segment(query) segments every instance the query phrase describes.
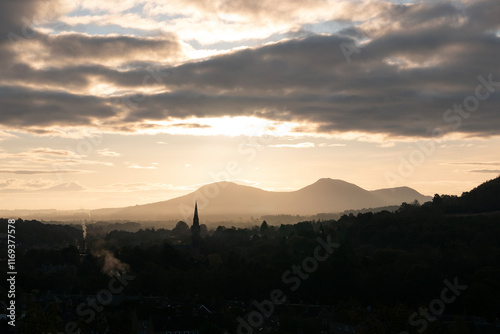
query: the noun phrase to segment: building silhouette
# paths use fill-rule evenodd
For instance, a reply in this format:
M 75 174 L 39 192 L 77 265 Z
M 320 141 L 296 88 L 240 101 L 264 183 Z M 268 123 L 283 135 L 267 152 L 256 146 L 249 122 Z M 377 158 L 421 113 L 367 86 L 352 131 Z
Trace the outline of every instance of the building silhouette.
M 193 225 L 191 226 L 191 230 L 192 246 L 196 248 L 199 247 L 200 242 L 201 238 L 200 233 L 200 226 L 199 222 L 197 206 L 197 202 L 195 202 L 195 208 L 193 220 Z

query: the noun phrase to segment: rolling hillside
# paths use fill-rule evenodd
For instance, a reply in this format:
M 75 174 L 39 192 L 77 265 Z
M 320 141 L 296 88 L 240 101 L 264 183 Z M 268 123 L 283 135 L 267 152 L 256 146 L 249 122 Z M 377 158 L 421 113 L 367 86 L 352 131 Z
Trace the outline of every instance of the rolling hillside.
M 198 201 L 201 217 L 208 220 L 223 219 L 235 219 L 277 214 L 309 215 L 319 213 L 339 212 L 351 209 L 373 208 L 391 205 L 395 205 L 416 200 L 423 202 L 431 200 L 430 196 L 425 196 L 410 188 L 404 187 L 371 191 L 366 190 L 358 186 L 344 181 L 325 178 L 296 191 L 286 192 L 273 192 L 229 182 L 219 182 L 203 186 L 192 193 L 166 201 L 123 208 L 92 210 L 91 215 L 93 219 L 115 219 L 148 220 L 182 219 L 187 220 L 191 218 L 194 202 Z

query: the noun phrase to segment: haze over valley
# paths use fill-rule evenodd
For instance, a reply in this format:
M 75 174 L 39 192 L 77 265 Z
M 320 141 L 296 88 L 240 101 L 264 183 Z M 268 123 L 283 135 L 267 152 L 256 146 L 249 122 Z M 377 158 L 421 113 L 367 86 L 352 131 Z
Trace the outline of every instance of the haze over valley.
M 339 180 L 327 178 L 323 178 L 310 185 L 294 191 L 268 191 L 253 187 L 226 181 L 217 182 L 205 185 L 193 192 L 173 199 L 154 203 L 120 208 L 106 208 L 91 210 L 0 210 L 0 214 L 6 215 L 16 215 L 31 219 L 39 219 L 53 221 L 78 221 L 82 219 L 109 221 L 164 221 L 191 220 L 194 203 L 198 203 L 203 219 L 206 223 L 220 221 L 246 222 L 266 216 L 287 215 L 306 217 L 322 214 L 331 214 L 324 217 L 336 217 L 340 213 L 349 210 L 373 209 L 391 207 L 396 208 L 404 202 L 411 203 L 415 201 L 422 203 L 431 200 L 432 196 L 426 196 L 408 187 L 402 187 L 390 188 L 368 191 L 354 184 Z M 294 220 L 299 221 L 299 217 Z

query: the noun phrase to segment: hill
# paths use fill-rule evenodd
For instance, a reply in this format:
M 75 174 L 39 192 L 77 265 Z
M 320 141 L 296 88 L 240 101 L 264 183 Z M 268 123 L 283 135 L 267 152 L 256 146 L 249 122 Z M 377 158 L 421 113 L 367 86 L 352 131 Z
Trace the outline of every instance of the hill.
M 445 213 L 454 214 L 475 214 L 500 211 L 500 177 L 498 177 L 482 184 L 468 192 L 464 192 L 460 197 L 447 195 L 435 196 L 433 200 L 434 203 L 440 205 Z
M 245 219 L 267 215 L 287 214 L 298 215 L 313 215 L 319 213 L 341 212 L 347 210 L 356 210 L 366 208 L 373 208 L 399 204 L 416 200 L 420 202 L 428 201 L 432 197 L 425 196 L 410 188 L 405 187 L 368 191 L 354 184 L 339 180 L 324 178 L 310 185 L 298 190 L 289 192 L 272 192 L 253 187 L 241 185 L 231 182 L 219 182 L 206 185 L 189 194 L 169 200 L 160 202 L 123 208 L 92 210 L 91 215 L 93 219 L 163 220 L 178 219 L 190 220 L 192 214 L 194 202 L 197 201 L 203 220 L 234 219 Z

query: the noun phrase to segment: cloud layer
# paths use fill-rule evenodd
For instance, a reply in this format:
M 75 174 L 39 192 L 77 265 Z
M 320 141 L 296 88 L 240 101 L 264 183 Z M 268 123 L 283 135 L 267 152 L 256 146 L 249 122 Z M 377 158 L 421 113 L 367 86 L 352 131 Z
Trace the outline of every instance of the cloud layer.
M 279 42 L 235 50 L 200 60 L 190 60 L 185 58 L 186 42 L 179 39 L 176 31 L 162 31 L 146 36 L 89 34 L 73 32 L 53 33 L 39 24 L 31 31 L 27 25 L 55 16 L 47 14 L 57 1 L 29 2 L 5 1 L 0 4 L 1 57 L 0 78 L 0 122 L 5 130 L 21 129 L 34 132 L 44 129 L 82 126 L 110 131 L 139 132 L 156 127 L 155 122 L 169 120 L 181 121 L 190 117 L 253 116 L 280 122 L 290 121 L 309 124 L 295 130 L 324 134 L 360 132 L 391 137 L 431 137 L 435 128 L 468 136 L 489 136 L 498 134 L 500 115 L 497 110 L 500 100 L 500 20 L 500 3 L 494 0 L 416 3 L 403 6 L 371 2 L 343 2 L 326 16 L 323 2 L 312 1 L 303 13 L 303 2 L 286 1 L 277 6 L 265 0 L 250 3 L 238 1 L 222 2 L 188 1 L 182 11 L 186 17 L 215 16 L 227 17 L 230 22 L 267 21 L 280 17 L 279 22 L 295 23 L 326 21 L 351 22 L 350 27 L 329 34 L 321 33 L 293 34 Z M 154 2 L 141 2 L 141 11 L 157 18 L 181 11 L 179 2 L 164 6 Z M 483 96 L 473 113 L 453 106 L 473 101 L 467 98 L 476 95 L 480 83 Z M 114 16 L 112 8 L 101 8 L 97 2 L 85 1 L 83 7 L 97 15 L 102 9 Z M 487 87 L 479 80 L 480 76 L 491 84 Z M 132 3 L 125 3 L 126 10 L 133 9 Z

